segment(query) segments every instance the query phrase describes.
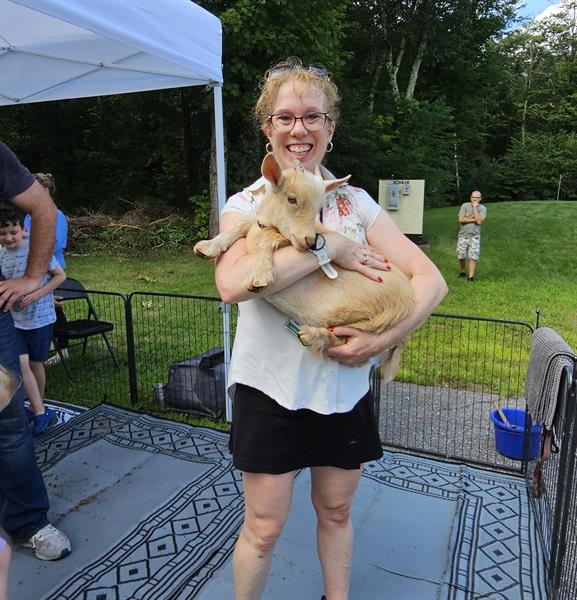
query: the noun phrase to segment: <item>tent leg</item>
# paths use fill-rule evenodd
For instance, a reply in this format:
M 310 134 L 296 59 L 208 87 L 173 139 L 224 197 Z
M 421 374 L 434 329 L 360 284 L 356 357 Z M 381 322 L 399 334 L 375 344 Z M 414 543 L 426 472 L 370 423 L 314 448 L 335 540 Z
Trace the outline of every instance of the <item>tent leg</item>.
M 226 170 L 224 148 L 224 129 L 223 116 L 222 85 L 215 85 L 213 88 L 214 100 L 214 109 L 216 144 L 217 192 L 218 196 L 219 214 L 221 213 L 226 201 Z M 231 423 L 232 417 L 232 404 L 227 392 L 231 350 L 230 310 L 230 306 L 222 302 L 223 326 L 223 343 L 225 366 L 225 390 L 226 412 L 226 420 Z

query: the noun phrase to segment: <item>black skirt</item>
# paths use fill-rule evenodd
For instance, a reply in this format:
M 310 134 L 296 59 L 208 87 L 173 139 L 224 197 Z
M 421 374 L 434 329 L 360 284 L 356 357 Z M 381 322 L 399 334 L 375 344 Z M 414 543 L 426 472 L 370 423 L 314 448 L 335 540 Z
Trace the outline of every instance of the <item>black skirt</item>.
M 245 385 L 237 384 L 233 406 L 233 419 L 229 446 L 232 454 L 234 466 L 244 472 L 278 474 L 314 466 L 331 466 L 346 469 L 359 469 L 362 463 L 380 458 L 383 454 L 375 416 L 373 399 L 370 390 L 349 412 L 323 415 L 308 409 L 288 410 L 260 391 Z

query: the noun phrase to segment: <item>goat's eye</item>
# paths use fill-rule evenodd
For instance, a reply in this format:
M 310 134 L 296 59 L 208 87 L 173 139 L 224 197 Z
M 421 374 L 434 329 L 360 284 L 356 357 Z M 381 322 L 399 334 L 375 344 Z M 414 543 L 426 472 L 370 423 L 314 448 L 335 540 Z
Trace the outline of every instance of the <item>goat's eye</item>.
M 292 204 L 297 204 L 297 198 L 293 196 L 288 196 L 287 201 Z

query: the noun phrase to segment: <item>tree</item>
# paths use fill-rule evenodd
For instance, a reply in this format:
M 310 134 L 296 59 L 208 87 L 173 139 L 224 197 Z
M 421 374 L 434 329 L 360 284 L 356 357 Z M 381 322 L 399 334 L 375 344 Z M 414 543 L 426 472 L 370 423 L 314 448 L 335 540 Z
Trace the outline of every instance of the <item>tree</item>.
M 523 141 L 519 138 L 515 140 L 501 162 L 499 168 L 501 191 L 501 197 L 522 200 L 533 200 L 556 199 L 559 182 L 559 177 L 565 177 L 568 182 L 574 184 L 577 178 L 577 134 L 573 133 L 556 134 L 542 133 L 527 133 Z M 569 200 L 577 200 L 577 188 L 569 185 L 565 197 Z
M 404 103 L 402 111 L 398 114 L 395 122 L 384 123 L 383 132 L 389 147 L 385 157 L 385 162 L 387 169 L 387 178 L 395 179 L 426 179 L 426 204 L 427 208 L 445 205 L 453 198 L 456 185 L 454 166 L 454 124 L 452 110 L 442 98 L 432 103 L 412 101 Z
M 258 174 L 264 151 L 265 142 L 252 118 L 252 110 L 258 96 L 258 85 L 265 71 L 274 64 L 291 56 L 298 56 L 306 64 L 322 64 L 334 73 L 338 73 L 343 63 L 341 44 L 344 26 L 345 0 L 318 0 L 313 4 L 305 0 L 293 0 L 289 3 L 285 0 L 208 0 L 200 3 L 219 16 L 223 24 L 224 40 L 224 101 L 227 156 L 227 187 L 232 190 L 243 189 Z M 217 199 L 214 194 L 211 199 L 213 210 Z

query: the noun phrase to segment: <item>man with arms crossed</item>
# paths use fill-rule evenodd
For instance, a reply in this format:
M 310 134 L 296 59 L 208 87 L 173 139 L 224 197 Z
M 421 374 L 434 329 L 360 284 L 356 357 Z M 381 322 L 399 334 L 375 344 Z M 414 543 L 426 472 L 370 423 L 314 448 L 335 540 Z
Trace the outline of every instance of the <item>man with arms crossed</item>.
M 459 276 L 463 278 L 467 277 L 468 281 L 474 281 L 476 263 L 479 259 L 480 253 L 480 239 L 481 225 L 485 219 L 487 210 L 486 207 L 481 205 L 482 197 L 480 191 L 473 191 L 470 197 L 470 201 L 462 204 L 459 212 L 458 219 L 460 225 L 457 243 L 457 256 L 459 260 L 460 269 Z M 466 261 L 468 257 L 468 276 L 466 270 Z

